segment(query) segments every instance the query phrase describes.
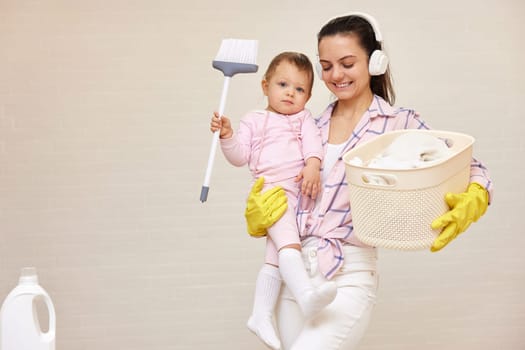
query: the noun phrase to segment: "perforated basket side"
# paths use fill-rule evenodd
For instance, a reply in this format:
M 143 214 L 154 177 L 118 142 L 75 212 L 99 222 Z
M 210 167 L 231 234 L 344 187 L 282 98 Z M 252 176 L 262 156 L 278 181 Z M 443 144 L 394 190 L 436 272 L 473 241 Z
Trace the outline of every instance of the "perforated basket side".
M 375 188 L 365 187 L 349 183 L 350 199 L 354 229 L 354 233 L 362 242 L 373 246 L 399 250 L 419 250 L 429 248 L 440 231 L 430 229 L 431 222 L 448 210 L 444 197 L 447 192 L 462 192 L 468 184 L 470 169 L 470 165 L 463 168 L 459 173 L 440 184 L 430 187 L 413 190 L 400 190 L 384 188 Z

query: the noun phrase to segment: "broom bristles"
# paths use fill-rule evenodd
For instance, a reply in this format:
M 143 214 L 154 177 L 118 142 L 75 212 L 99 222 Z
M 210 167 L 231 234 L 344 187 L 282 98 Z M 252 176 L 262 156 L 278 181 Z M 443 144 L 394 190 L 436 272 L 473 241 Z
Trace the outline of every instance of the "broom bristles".
M 258 48 L 258 40 L 234 39 L 223 39 L 220 46 L 219 50 L 214 61 L 232 62 L 236 63 L 251 64 L 256 64 L 256 60 Z

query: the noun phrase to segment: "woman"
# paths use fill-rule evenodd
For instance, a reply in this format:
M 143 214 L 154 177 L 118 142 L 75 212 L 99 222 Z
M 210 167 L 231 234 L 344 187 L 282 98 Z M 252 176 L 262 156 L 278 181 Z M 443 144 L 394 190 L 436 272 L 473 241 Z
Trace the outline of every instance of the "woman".
M 347 350 L 355 349 L 366 331 L 375 300 L 377 286 L 376 249 L 363 244 L 354 236 L 347 185 L 345 179 L 345 166 L 341 157 L 348 150 L 385 132 L 398 129 L 429 129 L 427 125 L 414 110 L 392 107 L 395 97 L 387 64 L 388 60 L 381 48 L 382 38 L 375 20 L 367 14 L 357 13 L 333 19 L 323 26 L 318 35 L 318 48 L 321 77 L 327 87 L 337 98 L 335 102 L 330 104 L 316 121 L 322 135 L 324 147 L 324 160 L 322 172 L 322 195 L 316 202 L 303 198 L 297 213 L 304 259 L 314 285 L 327 280 L 334 281 L 338 286 L 336 299 L 314 318 L 304 318 L 293 297 L 285 287 L 278 302 L 277 319 L 283 350 L 331 349 Z M 430 250 L 438 251 L 483 215 L 488 205 L 492 190 L 492 183 L 483 164 L 473 158 L 471 166 L 471 182 L 466 193 L 448 194 L 445 199 L 451 210 L 431 223 L 434 229 L 443 229 Z M 245 214 L 249 232 L 259 234 L 272 224 L 283 210 L 283 194 L 278 187 L 261 194 L 261 185 L 256 183 L 249 197 Z

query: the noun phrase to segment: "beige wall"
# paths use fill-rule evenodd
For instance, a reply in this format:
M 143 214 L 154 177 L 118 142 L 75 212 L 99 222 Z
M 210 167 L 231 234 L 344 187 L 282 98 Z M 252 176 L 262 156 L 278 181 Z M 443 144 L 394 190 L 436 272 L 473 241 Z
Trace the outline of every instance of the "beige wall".
M 271 57 L 282 50 L 300 50 L 315 58 L 315 33 L 327 18 L 353 10 L 370 11 L 379 21 L 386 41 L 400 105 L 415 108 L 435 128 L 465 132 L 476 136 L 475 154 L 488 165 L 496 185 L 495 200 L 487 215 L 452 245 L 439 254 L 380 251 L 381 288 L 374 318 L 361 349 L 450 349 L 525 349 L 525 272 L 523 214 L 525 191 L 522 185 L 525 126 L 520 108 L 524 98 L 524 3 L 518 0 L 416 2 L 412 0 L 364 2 L 334 1 L 274 1 L 256 2 L 235 0 L 186 2 L 153 0 L 55 1 L 0 0 L 0 302 L 15 285 L 21 266 L 37 266 L 42 285 L 51 293 L 58 316 L 57 350 L 264 349 L 244 325 L 251 307 L 254 278 L 262 260 L 264 242 L 246 237 L 242 214 L 249 176 L 245 168 L 233 169 L 218 152 L 208 202 L 198 202 L 211 140 L 208 125 L 211 112 L 218 107 L 223 75 L 210 67 L 223 37 L 259 39 L 259 64 L 262 72 Z M 264 106 L 257 73 L 233 78 L 226 110 L 236 123 L 247 109 Z M 330 99 L 324 88 L 317 84 L 309 107 L 318 114 Z

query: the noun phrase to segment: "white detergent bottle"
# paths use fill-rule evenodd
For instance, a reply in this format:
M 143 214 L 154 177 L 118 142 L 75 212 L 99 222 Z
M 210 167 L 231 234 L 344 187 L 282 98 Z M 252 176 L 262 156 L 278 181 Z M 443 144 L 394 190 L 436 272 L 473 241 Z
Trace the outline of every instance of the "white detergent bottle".
M 56 320 L 54 307 L 50 297 L 46 291 L 38 284 L 38 279 L 35 268 L 23 268 L 19 279 L 19 283 L 7 296 L 0 310 L 0 350 L 55 350 L 55 340 Z M 48 324 L 49 328 L 47 332 L 42 332 L 38 318 L 36 305 L 35 303 L 40 298 L 44 302 L 48 310 L 49 320 Z

